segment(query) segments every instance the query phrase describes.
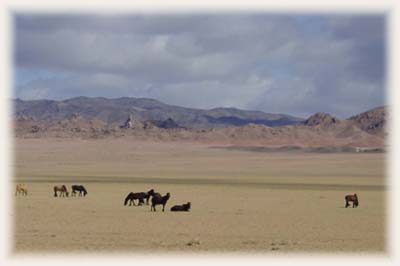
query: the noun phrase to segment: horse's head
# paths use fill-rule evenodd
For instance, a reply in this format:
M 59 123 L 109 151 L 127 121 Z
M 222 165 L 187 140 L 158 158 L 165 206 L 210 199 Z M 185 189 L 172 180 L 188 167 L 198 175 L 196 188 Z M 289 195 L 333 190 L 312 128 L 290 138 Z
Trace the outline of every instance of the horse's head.
M 191 202 L 188 202 L 186 205 L 187 209 L 190 209 L 191 207 Z
M 152 189 L 147 192 L 151 197 L 154 193 L 154 189 Z
M 83 193 L 84 193 L 84 195 L 85 197 L 88 193 L 85 189 Z

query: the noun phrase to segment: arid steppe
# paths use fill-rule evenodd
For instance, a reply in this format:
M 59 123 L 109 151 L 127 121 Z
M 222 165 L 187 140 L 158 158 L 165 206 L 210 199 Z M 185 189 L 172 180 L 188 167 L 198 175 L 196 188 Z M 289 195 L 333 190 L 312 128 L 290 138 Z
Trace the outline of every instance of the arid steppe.
M 90 140 L 68 139 L 18 139 L 14 141 L 14 179 L 9 186 L 14 187 L 16 183 L 24 183 L 29 189 L 28 197 L 18 196 L 13 200 L 12 219 L 14 226 L 13 240 L 14 252 L 147 252 L 151 250 L 162 252 L 264 252 L 271 253 L 294 252 L 354 252 L 381 253 L 386 251 L 386 228 L 387 213 L 386 206 L 385 153 L 323 153 L 294 151 L 288 152 L 256 152 L 215 148 L 200 143 L 136 141 L 130 138 Z M 171 196 L 164 213 L 157 206 L 157 212 L 150 212 L 150 206 L 123 206 L 123 200 L 129 192 L 147 191 L 152 188 L 163 194 L 170 192 Z M 53 198 L 53 186 L 66 184 L 69 190 L 72 184 L 82 184 L 88 189 L 87 197 Z M 358 208 L 344 208 L 344 195 L 355 193 L 359 194 L 360 204 Z M 171 206 L 188 202 L 192 203 L 192 211 L 185 213 L 174 213 L 169 211 Z

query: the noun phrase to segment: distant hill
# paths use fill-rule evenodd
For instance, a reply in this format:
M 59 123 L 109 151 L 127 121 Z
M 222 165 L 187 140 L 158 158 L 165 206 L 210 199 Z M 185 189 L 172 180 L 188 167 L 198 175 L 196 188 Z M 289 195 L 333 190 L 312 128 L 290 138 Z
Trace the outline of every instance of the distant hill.
M 387 134 L 386 129 L 386 108 L 384 107 L 379 107 L 372 109 L 357 115 L 350 117 L 348 120 L 352 122 L 358 127 L 363 130 L 371 134 L 383 136 Z
M 218 108 L 207 110 L 187 108 L 165 104 L 154 99 L 140 98 L 130 98 L 126 97 L 117 99 L 79 97 L 61 101 L 45 100 L 39 100 L 25 101 L 18 99 L 14 100 L 15 110 L 15 115 L 28 116 L 38 120 L 49 122 L 59 121 L 68 117 L 75 113 L 86 119 L 97 119 L 109 124 L 121 124 L 131 115 L 134 121 L 165 121 L 169 119 L 167 127 L 176 127 L 171 122 L 183 127 L 204 129 L 209 128 L 213 128 L 244 125 L 252 123 L 273 126 L 289 125 L 301 122 L 302 118 L 294 117 L 289 115 L 264 113 L 260 111 L 250 111 L 233 108 Z

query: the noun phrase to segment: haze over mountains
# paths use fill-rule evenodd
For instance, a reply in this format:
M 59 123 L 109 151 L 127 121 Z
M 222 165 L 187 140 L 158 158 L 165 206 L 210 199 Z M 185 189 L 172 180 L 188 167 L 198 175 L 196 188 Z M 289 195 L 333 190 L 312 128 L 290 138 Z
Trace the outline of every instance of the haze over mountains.
M 326 113 L 317 113 L 306 119 L 283 114 L 272 114 L 259 111 L 249 111 L 232 108 L 217 108 L 209 110 L 194 109 L 169 105 L 152 99 L 140 98 L 121 98 L 115 99 L 79 97 L 62 101 L 44 100 L 25 101 L 18 99 L 14 100 L 15 137 L 32 138 L 59 137 L 64 138 L 76 137 L 81 138 L 131 137 L 137 140 L 176 141 L 184 141 L 199 142 L 217 145 L 261 146 L 278 147 L 351 147 L 381 148 L 385 146 L 386 126 L 386 107 L 379 107 L 353 116 L 345 120 L 341 120 Z

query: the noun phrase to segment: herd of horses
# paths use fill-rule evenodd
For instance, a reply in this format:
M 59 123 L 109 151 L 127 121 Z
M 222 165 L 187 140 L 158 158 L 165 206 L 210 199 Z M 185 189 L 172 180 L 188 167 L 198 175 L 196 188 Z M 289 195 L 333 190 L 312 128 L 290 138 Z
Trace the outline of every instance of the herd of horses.
M 151 196 L 151 211 L 156 211 L 156 205 L 162 205 L 163 207 L 162 211 L 164 212 L 166 205 L 171 196 L 169 192 L 163 196 L 159 193 L 156 192 L 152 189 L 146 192 L 135 192 L 137 193 L 130 192 L 126 197 L 124 201 L 125 207 L 129 202 L 129 206 L 138 206 L 145 204 L 146 199 L 146 205 L 149 205 L 150 198 Z M 357 194 L 353 195 L 345 195 L 345 208 L 349 207 L 351 202 L 353 208 L 360 206 Z M 54 197 L 68 197 L 69 193 L 66 186 L 62 185 L 63 186 L 54 186 Z M 85 197 L 88 193 L 84 186 L 80 185 L 72 185 L 71 188 L 72 191 L 71 196 L 76 196 L 77 192 L 79 192 L 79 196 Z M 172 206 L 170 210 L 171 211 L 175 212 L 180 211 L 189 211 L 191 207 L 191 203 L 187 202 L 186 204 Z M 15 196 L 19 195 L 28 196 L 28 191 L 27 187 L 23 184 L 17 184 L 16 187 Z M 137 205 L 135 204 L 135 200 L 139 200 L 138 201 Z
M 159 193 L 155 192 L 153 188 L 147 192 L 135 192 L 137 193 L 130 192 L 127 196 L 124 201 L 125 207 L 129 202 L 129 206 L 134 205 L 136 207 L 135 200 L 138 200 L 137 207 L 145 204 L 146 199 L 146 205 L 149 205 L 150 198 L 151 196 L 151 211 L 156 211 L 156 205 L 163 205 L 162 211 L 165 212 L 165 206 L 170 198 L 171 196 L 169 192 L 163 196 Z M 69 195 L 68 188 L 64 185 L 59 186 L 54 186 L 53 189 L 54 193 L 54 197 L 68 197 Z M 88 193 L 85 187 L 81 185 L 71 185 L 71 196 L 75 196 L 79 192 L 78 196 L 82 196 L 85 197 Z M 191 203 L 189 202 L 185 204 L 173 206 L 170 210 L 175 212 L 176 211 L 189 211 L 191 207 Z M 26 196 L 28 193 L 27 187 L 23 184 L 17 184 L 16 189 L 15 196 L 20 195 Z
M 53 191 L 54 189 L 54 197 L 68 197 L 69 195 L 69 193 L 66 186 L 64 185 L 60 186 L 54 186 Z M 79 192 L 79 196 L 86 196 L 88 193 L 84 186 L 80 185 L 72 185 L 71 188 L 72 191 L 71 196 L 76 196 L 77 191 Z
M 124 203 L 125 207 L 129 202 L 129 206 L 140 206 L 144 204 L 146 199 L 146 205 L 149 205 L 150 198 L 151 196 L 151 211 L 156 211 L 156 206 L 158 205 L 162 205 L 163 207 L 162 211 L 164 212 L 165 210 L 165 206 L 170 198 L 171 196 L 169 192 L 165 195 L 163 196 L 159 193 L 155 192 L 153 188 L 147 192 L 135 192 L 137 193 L 130 192 L 126 197 L 124 201 Z M 186 204 L 173 206 L 170 210 L 173 211 L 189 211 L 191 206 L 191 205 L 190 201 Z M 135 200 L 137 200 L 138 201 L 137 205 L 135 204 Z M 182 206 L 186 206 L 183 209 Z

